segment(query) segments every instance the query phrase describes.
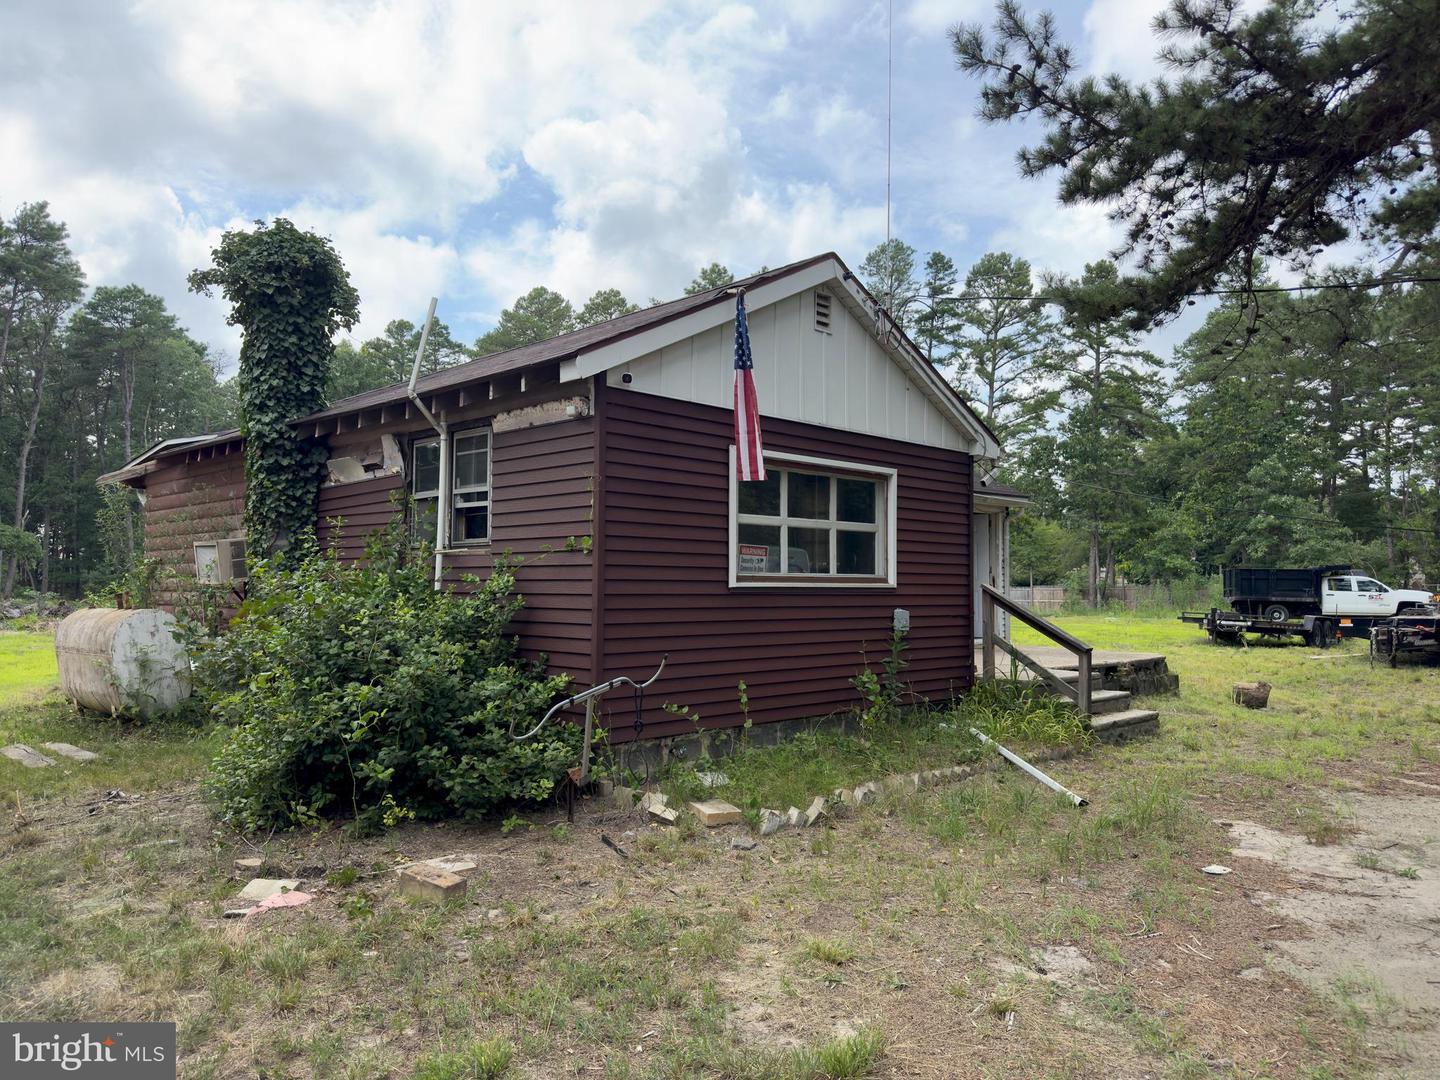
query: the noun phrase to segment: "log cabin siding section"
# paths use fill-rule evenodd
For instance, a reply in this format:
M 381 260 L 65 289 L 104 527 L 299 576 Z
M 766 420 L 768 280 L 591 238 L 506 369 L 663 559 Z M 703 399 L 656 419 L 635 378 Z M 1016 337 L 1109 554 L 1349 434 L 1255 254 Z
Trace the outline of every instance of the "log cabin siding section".
M 666 673 L 646 697 L 644 737 L 691 733 L 695 726 L 662 710 L 667 701 L 699 713 L 704 727 L 733 727 L 743 723 L 736 683 L 746 681 L 752 723 L 828 715 L 859 703 L 850 681 L 862 666 L 862 649 L 875 665 L 885 657 L 895 607 L 912 613 L 905 679 L 913 691 L 933 700 L 948 698 L 973 683 L 970 520 L 972 459 L 963 452 L 867 436 L 765 417 L 763 429 L 766 450 L 898 469 L 896 588 L 731 588 L 728 577 L 730 447 L 734 421 L 729 410 L 611 388 L 603 392 L 605 485 L 599 570 L 604 601 L 601 676 L 647 676 L 668 652 Z M 606 706 L 613 741 L 633 739 L 631 706 L 617 698 Z
M 193 461 L 181 454 L 165 460 L 145 478 L 144 529 L 144 553 L 181 577 L 193 580 L 196 572 L 193 544 L 243 535 L 245 486 L 243 454 L 236 453 Z M 179 594 L 162 582 L 157 599 L 164 608 L 172 611 Z

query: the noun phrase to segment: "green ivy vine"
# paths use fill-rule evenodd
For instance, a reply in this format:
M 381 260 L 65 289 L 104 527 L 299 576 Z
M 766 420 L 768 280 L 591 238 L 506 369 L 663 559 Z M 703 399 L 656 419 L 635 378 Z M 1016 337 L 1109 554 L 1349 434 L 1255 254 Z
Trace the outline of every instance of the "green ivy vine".
M 339 257 L 326 238 L 297 229 L 289 220 L 278 218 L 269 226 L 257 220 L 255 230 L 226 232 L 212 254 L 213 266 L 189 274 L 190 290 L 206 294 L 217 286 L 232 306 L 228 321 L 243 330 L 239 375 L 240 428 L 245 441 L 246 500 L 245 517 L 248 550 L 258 556 L 289 550 L 292 540 L 314 524 L 317 495 L 326 456 L 326 448 L 296 435 L 290 421 L 322 408 L 334 355 L 333 336 L 339 328 L 350 329 L 358 319 L 359 298 Z

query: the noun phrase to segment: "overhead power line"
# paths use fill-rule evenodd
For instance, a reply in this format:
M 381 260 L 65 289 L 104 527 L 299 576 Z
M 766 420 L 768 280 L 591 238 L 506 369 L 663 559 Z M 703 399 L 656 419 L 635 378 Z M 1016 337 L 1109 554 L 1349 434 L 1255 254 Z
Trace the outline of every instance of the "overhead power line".
M 1249 288 L 1234 288 L 1196 291 L 1183 294 L 1186 298 L 1219 297 L 1223 296 L 1292 293 L 1329 290 L 1366 290 L 1399 284 L 1434 283 L 1440 282 L 1440 276 L 1400 276 L 1357 282 L 1329 282 L 1287 287 L 1279 286 L 1260 286 Z M 1038 301 L 1056 303 L 1065 302 L 1068 298 L 1041 294 L 1013 295 L 962 294 L 940 298 L 944 300 Z

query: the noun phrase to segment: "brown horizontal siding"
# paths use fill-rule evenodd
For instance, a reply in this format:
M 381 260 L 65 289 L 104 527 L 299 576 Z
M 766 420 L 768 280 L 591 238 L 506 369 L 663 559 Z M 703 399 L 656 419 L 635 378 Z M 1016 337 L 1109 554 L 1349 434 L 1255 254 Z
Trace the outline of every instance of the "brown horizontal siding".
M 517 583 L 526 603 L 514 623 L 520 635 L 523 654 L 534 659 L 545 653 L 550 671 L 569 674 L 581 689 L 591 683 L 593 557 L 579 550 L 564 550 L 570 536 L 578 543 L 591 532 L 594 441 L 591 417 L 494 434 L 491 552 L 518 558 Z M 480 550 L 473 556 L 455 557 L 456 564 L 481 577 L 488 571 L 490 555 Z
M 753 723 L 818 716 L 854 707 L 859 699 L 850 682 L 868 657 L 876 665 L 886 654 L 893 610 L 902 606 L 912 613 L 905 679 L 914 693 L 939 700 L 964 690 L 973 682 L 970 521 L 972 463 L 968 454 L 767 418 L 762 431 L 769 450 L 898 469 L 898 588 L 731 588 L 728 583 L 728 470 L 733 421 L 730 411 L 617 389 L 603 390 L 605 479 L 600 573 L 604 597 L 603 674 L 648 675 L 666 652 L 671 657 L 661 680 L 647 696 L 645 737 L 687 733 L 694 725 L 662 711 L 667 702 L 698 712 L 705 727 L 743 723 L 736 684 L 745 680 Z M 634 738 L 629 710 L 614 704 L 613 739 Z
M 316 532 L 322 546 L 333 550 L 338 557 L 348 562 L 363 557 L 367 543 L 372 534 L 389 524 L 402 507 L 396 500 L 403 494 L 404 478 L 396 473 L 371 479 L 321 488 L 317 504 Z
M 496 434 L 493 438 L 491 544 L 456 548 L 444 556 L 444 581 L 455 588 L 469 588 L 467 578 L 487 579 L 496 556 L 504 553 L 517 562 L 517 583 L 525 604 L 512 625 L 520 637 L 522 654 L 533 659 L 547 656 L 549 671 L 567 673 L 584 686 L 590 678 L 593 573 L 591 557 L 581 551 L 564 551 L 568 539 L 588 537 L 591 527 L 593 431 L 589 417 Z M 392 498 L 403 491 L 403 478 L 394 476 L 321 489 L 318 527 L 321 537 L 344 559 L 361 559 L 368 538 L 392 520 L 397 508 Z

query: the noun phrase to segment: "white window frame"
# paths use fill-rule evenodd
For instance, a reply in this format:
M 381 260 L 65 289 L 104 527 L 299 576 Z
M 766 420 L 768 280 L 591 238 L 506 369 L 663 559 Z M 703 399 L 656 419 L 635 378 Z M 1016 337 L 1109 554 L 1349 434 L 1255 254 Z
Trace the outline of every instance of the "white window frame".
M 477 427 L 450 432 L 449 462 L 451 475 L 449 488 L 450 514 L 447 525 L 447 538 L 451 547 L 468 547 L 490 544 L 493 530 L 493 433 L 490 427 Z M 478 437 L 483 435 L 485 444 L 486 470 L 484 483 L 460 486 L 455 479 L 459 457 L 457 446 L 458 440 Z M 485 496 L 486 522 L 486 533 L 483 538 L 467 539 L 457 539 L 454 534 L 457 514 L 461 511 L 460 496 L 482 492 Z
M 740 576 L 738 569 L 739 489 L 736 445 L 729 446 L 728 583 L 733 589 L 766 588 L 806 589 L 819 588 L 868 589 L 893 589 L 897 587 L 898 548 L 897 537 L 898 511 L 898 470 L 869 464 L 768 451 L 763 454 L 768 470 L 771 463 L 781 468 L 837 475 L 849 475 L 878 481 L 882 488 L 883 508 L 877 505 L 877 559 L 883 572 L 878 576 L 861 578 L 824 575 L 776 574 L 761 578 Z M 816 523 L 808 519 L 794 519 L 792 523 L 804 527 L 814 527 Z M 832 534 L 832 567 L 835 525 L 844 523 L 829 521 Z M 834 484 L 832 478 L 832 514 Z
M 196 580 L 203 584 L 222 584 L 234 581 L 244 581 L 248 579 L 248 566 L 242 565 L 243 573 L 237 576 L 233 573 L 235 558 L 234 544 L 245 545 L 245 536 L 237 536 L 205 541 L 195 541 L 192 545 Z M 200 555 L 201 548 L 214 549 L 215 554 L 214 561 L 209 564 L 215 568 L 215 574 L 213 578 L 208 575 L 202 577 Z
M 494 449 L 493 430 L 487 426 L 450 431 L 446 437 L 449 443 L 446 454 L 442 454 L 442 464 L 447 465 L 451 476 L 439 475 L 440 488 L 420 492 L 412 489 L 416 473 L 415 459 L 417 450 L 424 446 L 439 446 L 441 436 L 433 435 L 415 439 L 410 444 L 407 490 L 412 501 L 418 503 L 424 500 L 435 499 L 437 503 L 437 514 L 440 500 L 447 495 L 450 503 L 449 515 L 445 520 L 446 542 L 442 550 L 490 545 L 494 527 L 494 502 L 493 479 Z M 457 459 L 456 440 L 484 435 L 486 446 L 486 475 L 484 483 L 461 486 L 456 483 L 455 475 Z M 485 538 L 455 539 L 455 515 L 460 508 L 456 501 L 459 496 L 478 492 L 486 493 L 487 529 Z

